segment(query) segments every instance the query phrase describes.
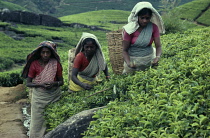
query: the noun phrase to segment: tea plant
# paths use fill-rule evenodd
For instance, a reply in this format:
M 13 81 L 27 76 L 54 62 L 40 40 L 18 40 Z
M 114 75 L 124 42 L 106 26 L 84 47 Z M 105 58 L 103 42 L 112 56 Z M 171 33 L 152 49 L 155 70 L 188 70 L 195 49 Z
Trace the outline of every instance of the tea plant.
M 82 134 L 86 137 L 178 137 L 209 137 L 210 127 L 209 112 L 210 104 L 209 100 L 210 90 L 209 82 L 210 78 L 209 60 L 210 28 L 196 29 L 192 29 L 181 33 L 169 34 L 161 36 L 161 40 L 163 47 L 163 54 L 159 66 L 155 68 L 151 68 L 143 72 L 139 71 L 132 75 L 117 75 L 113 74 L 109 60 L 106 33 L 102 31 L 93 31 L 89 29 L 81 28 L 70 28 L 64 27 L 58 28 L 42 26 L 32 26 L 20 25 L 16 28 L 6 24 L 11 30 L 27 35 L 23 40 L 17 41 L 0 32 L 1 43 L 0 46 L 2 63 L 7 62 L 0 66 L 4 66 L 8 64 L 19 63 L 24 63 L 26 55 L 32 51 L 41 41 L 48 40 L 60 40 L 64 42 L 59 43 L 58 50 L 63 67 L 63 74 L 65 83 L 62 87 L 63 92 L 61 100 L 48 106 L 45 113 L 45 117 L 47 121 L 48 132 L 72 116 L 84 110 L 102 106 L 108 106 L 98 112 L 93 116 L 98 120 L 92 121 L 87 131 Z M 83 32 L 89 32 L 95 34 L 99 39 L 110 71 L 111 81 L 104 80 L 98 84 L 90 91 L 85 91 L 74 93 L 67 93 L 68 86 L 67 75 L 68 62 L 67 60 L 68 50 L 74 48 Z M 12 72 L 5 72 L 0 74 L 0 78 L 1 86 L 6 85 L 15 85 L 19 81 L 23 81 L 19 79 L 20 70 Z M 105 15 L 103 24 L 106 29 L 117 29 L 118 25 L 110 27 L 108 22 L 113 20 L 106 21 Z M 102 22 L 95 24 L 102 27 Z
M 23 80 L 20 75 L 21 71 L 19 68 L 18 70 L 12 71 L 0 72 L 0 86 L 2 86 L 9 87 L 19 85 L 17 84 L 22 84 L 23 82 Z
M 194 0 L 194 1 L 187 3 L 176 8 L 174 9 L 181 14 L 177 15 L 178 16 L 183 19 L 191 20 L 192 21 L 198 17 L 198 15 L 202 13 L 204 9 L 205 10 L 209 5 L 209 0 Z M 209 25 L 209 22 L 206 24 Z M 207 20 L 208 20 L 207 16 L 206 19 Z
M 109 103 L 106 108 L 98 111 L 94 117 L 97 121 L 92 121 L 87 131 L 84 133 L 85 137 L 124 137 L 172 137 L 210 137 L 209 109 L 210 105 L 209 99 L 210 91 L 209 79 L 210 81 L 210 70 L 209 65 L 210 61 L 209 47 L 209 28 L 206 29 L 194 30 L 184 32 L 185 35 L 179 34 L 163 36 L 164 54 L 159 66 L 155 69 L 150 69 L 144 72 L 136 72 L 129 84 L 124 83 L 127 87 L 126 94 L 128 95 L 124 102 L 117 99 Z M 170 41 L 169 36 L 171 39 L 176 38 L 176 41 Z M 202 34 L 197 38 L 197 33 Z M 171 52 L 170 56 L 167 55 L 167 52 Z M 129 76 L 123 79 L 127 79 L 131 76 Z
M 94 117 L 98 119 L 92 122 L 88 131 L 83 134 L 87 136 L 94 136 L 107 137 L 137 137 L 141 136 L 150 137 L 186 137 L 209 136 L 209 125 L 208 121 L 209 115 L 209 89 L 210 87 L 208 83 L 210 71 L 209 66 L 209 39 L 209 28 L 204 29 L 190 30 L 181 34 L 178 33 L 173 35 L 171 34 L 162 36 L 163 48 L 164 50 L 160 64 L 156 69 L 150 69 L 144 72 L 138 72 L 134 75 L 115 75 L 111 73 L 111 80 L 102 83 L 95 86 L 93 90 L 80 92 L 71 94 L 64 92 L 60 101 L 55 104 L 50 105 L 47 109 L 45 113 L 49 128 L 51 130 L 64 121 L 73 115 L 87 109 L 107 105 L 107 108 L 100 110 Z M 102 93 L 94 94 L 102 90 Z M 107 52 L 104 53 L 107 57 Z

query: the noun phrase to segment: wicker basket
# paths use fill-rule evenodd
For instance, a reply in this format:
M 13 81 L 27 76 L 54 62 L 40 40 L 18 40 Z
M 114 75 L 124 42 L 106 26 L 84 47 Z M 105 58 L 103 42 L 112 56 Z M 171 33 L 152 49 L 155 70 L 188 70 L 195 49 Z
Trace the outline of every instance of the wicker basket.
M 109 56 L 112 68 L 114 73 L 117 74 L 122 74 L 123 68 L 123 64 L 124 62 L 122 54 L 122 30 L 117 30 L 119 31 L 113 31 L 106 34 L 108 42 Z
M 68 55 L 68 83 L 70 80 L 73 66 L 73 61 L 75 57 L 76 48 L 73 48 L 69 50 Z

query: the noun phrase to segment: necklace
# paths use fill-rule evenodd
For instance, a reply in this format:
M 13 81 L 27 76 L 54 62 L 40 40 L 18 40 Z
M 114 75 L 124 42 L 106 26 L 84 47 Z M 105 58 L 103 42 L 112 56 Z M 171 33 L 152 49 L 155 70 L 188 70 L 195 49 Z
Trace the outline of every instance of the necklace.
M 40 65 L 43 67 L 45 67 L 47 63 L 43 62 L 40 60 L 38 60 Z

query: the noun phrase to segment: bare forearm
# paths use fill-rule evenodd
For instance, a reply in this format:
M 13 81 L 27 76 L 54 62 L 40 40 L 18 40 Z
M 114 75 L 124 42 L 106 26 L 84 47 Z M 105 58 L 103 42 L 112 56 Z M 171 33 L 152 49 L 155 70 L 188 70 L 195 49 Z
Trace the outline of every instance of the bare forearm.
M 43 87 L 43 84 L 38 84 L 30 82 L 27 82 L 26 85 L 28 87 L 35 87 L 35 88 L 39 87 Z
M 130 46 L 130 42 L 126 41 L 123 41 L 122 44 L 123 48 L 122 53 L 124 60 L 127 64 L 128 66 L 130 63 L 130 57 L 128 53 L 129 48 Z
M 154 39 L 156 50 L 156 55 L 157 57 L 161 56 L 162 52 L 161 42 L 160 41 L 160 37 L 158 37 L 154 38 Z
M 159 57 L 161 56 L 162 52 L 162 47 L 160 46 L 156 48 L 156 56 Z
M 53 82 L 56 83 L 55 86 L 62 86 L 64 84 L 63 77 L 59 77 L 58 76 L 57 81 Z
M 73 68 L 72 71 L 72 77 L 71 78 L 74 83 L 82 87 L 83 87 L 83 83 L 77 78 L 78 73 L 78 69 L 77 68 Z
M 104 71 L 103 69 L 103 71 L 105 76 L 109 76 L 107 64 Z
M 130 57 L 127 51 L 123 51 L 123 55 L 124 61 L 128 64 L 130 64 Z
M 83 85 L 84 84 L 80 81 L 79 80 L 76 76 L 72 75 L 72 81 L 76 84 L 82 87 Z

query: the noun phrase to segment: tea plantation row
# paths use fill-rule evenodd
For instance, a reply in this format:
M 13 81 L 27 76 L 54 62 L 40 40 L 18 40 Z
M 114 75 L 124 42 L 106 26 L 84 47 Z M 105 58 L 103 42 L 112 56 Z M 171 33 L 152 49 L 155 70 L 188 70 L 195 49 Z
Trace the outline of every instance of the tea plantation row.
M 144 137 L 172 137 L 176 138 L 183 137 L 193 137 L 195 138 L 200 137 L 204 138 L 210 136 L 210 85 L 209 83 L 210 79 L 210 52 L 209 54 L 210 46 L 210 28 L 203 29 L 194 29 L 181 33 L 164 35 L 161 37 L 163 49 L 163 53 L 159 66 L 155 68 L 151 68 L 146 71 L 141 71 L 137 72 L 133 75 L 116 75 L 111 73 L 111 81 L 105 81 L 95 86 L 93 90 L 69 94 L 68 92 L 64 91 L 61 100 L 55 104 L 51 104 L 46 110 L 45 117 L 51 130 L 64 121 L 73 115 L 84 110 L 106 105 L 107 107 L 97 112 L 93 117 L 97 119 L 96 121 L 92 121 L 88 129 L 83 135 L 86 137 L 110 137 L 114 138 L 125 137 L 131 137 L 135 138 Z M 94 95 L 93 94 L 103 90 L 103 92 Z

